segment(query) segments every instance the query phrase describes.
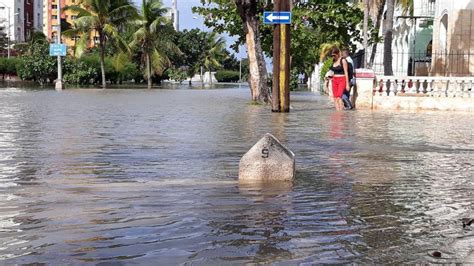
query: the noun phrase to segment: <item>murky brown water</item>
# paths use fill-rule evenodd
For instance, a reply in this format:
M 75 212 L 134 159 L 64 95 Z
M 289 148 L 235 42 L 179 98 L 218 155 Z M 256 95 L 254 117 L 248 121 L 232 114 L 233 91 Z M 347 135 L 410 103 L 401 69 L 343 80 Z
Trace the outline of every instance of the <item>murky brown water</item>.
M 460 219 L 474 216 L 474 114 L 466 113 L 432 112 L 334 112 L 326 99 L 306 92 L 294 93 L 291 114 L 273 114 L 265 107 L 248 105 L 248 89 L 194 90 L 73 90 L 61 92 L 0 89 L 0 255 L 1 263 L 25 263 L 78 264 L 86 263 L 151 264 L 224 264 L 253 262 L 290 264 L 307 263 L 422 263 L 474 262 L 474 226 L 463 228 Z M 239 185 L 237 181 L 238 163 L 241 156 L 266 132 L 271 132 L 294 151 L 297 157 L 297 179 L 293 186 L 256 187 Z M 432 251 L 441 251 L 442 258 L 431 257 Z

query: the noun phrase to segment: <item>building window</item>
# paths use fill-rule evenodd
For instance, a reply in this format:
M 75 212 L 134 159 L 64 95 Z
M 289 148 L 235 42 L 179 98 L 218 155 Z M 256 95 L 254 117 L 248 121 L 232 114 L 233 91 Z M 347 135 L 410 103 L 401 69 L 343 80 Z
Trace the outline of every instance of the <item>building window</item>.
M 53 3 L 52 8 L 53 9 L 57 9 L 57 5 L 54 5 Z
M 72 20 L 76 20 L 77 19 L 77 15 L 72 15 L 71 18 Z
M 57 15 L 53 15 L 50 17 L 54 20 L 57 20 Z

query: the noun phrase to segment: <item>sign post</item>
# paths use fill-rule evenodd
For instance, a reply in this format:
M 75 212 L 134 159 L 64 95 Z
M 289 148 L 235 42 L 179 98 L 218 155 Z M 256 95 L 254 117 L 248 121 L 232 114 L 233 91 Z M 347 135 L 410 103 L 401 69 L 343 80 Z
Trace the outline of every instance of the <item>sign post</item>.
M 59 48 L 61 53 L 57 55 L 58 65 L 58 76 L 55 85 L 55 90 L 60 91 L 64 89 L 64 86 L 62 78 L 62 60 L 61 56 L 65 56 L 66 54 L 65 53 L 66 47 L 65 45 L 61 43 L 61 1 L 58 1 L 57 4 L 57 43 L 55 48 Z M 51 52 L 51 46 L 50 48 L 50 54 Z
M 264 24 L 275 24 L 273 39 L 273 67 L 272 90 L 272 112 L 290 112 L 290 90 L 289 86 L 290 74 L 290 27 L 292 15 L 290 10 L 291 8 L 289 0 L 274 0 L 274 12 L 264 12 Z

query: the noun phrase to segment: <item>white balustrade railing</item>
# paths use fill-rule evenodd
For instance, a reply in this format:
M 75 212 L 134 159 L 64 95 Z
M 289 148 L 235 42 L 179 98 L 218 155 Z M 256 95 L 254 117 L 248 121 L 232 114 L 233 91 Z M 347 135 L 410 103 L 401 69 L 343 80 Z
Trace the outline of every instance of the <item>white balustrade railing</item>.
M 378 76 L 376 86 L 374 89 L 374 96 L 385 96 L 389 97 L 398 96 L 420 96 L 462 98 L 474 98 L 474 77 L 435 77 L 413 76 Z

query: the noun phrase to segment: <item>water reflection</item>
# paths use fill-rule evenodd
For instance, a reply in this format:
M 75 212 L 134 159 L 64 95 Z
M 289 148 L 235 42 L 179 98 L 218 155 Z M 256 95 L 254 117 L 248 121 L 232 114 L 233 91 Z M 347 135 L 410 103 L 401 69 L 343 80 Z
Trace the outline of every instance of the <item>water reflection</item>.
M 267 108 L 248 104 L 248 88 L 217 90 L 75 90 L 58 93 L 47 91 L 0 90 L 0 259 L 6 264 L 40 263 L 63 264 L 99 263 L 149 264 L 159 260 L 161 264 L 304 263 L 348 263 L 375 264 L 472 262 L 474 241 L 473 228 L 463 228 L 460 219 L 474 215 L 473 142 L 470 133 L 474 118 L 471 114 L 439 112 L 427 113 L 354 111 L 350 112 L 334 112 L 326 100 L 305 92 L 292 94 L 292 114 L 271 113 Z M 294 184 L 241 184 L 237 180 L 239 158 L 266 132 L 272 133 L 296 153 L 297 178 Z M 441 260 L 430 255 L 435 249 L 443 253 Z

